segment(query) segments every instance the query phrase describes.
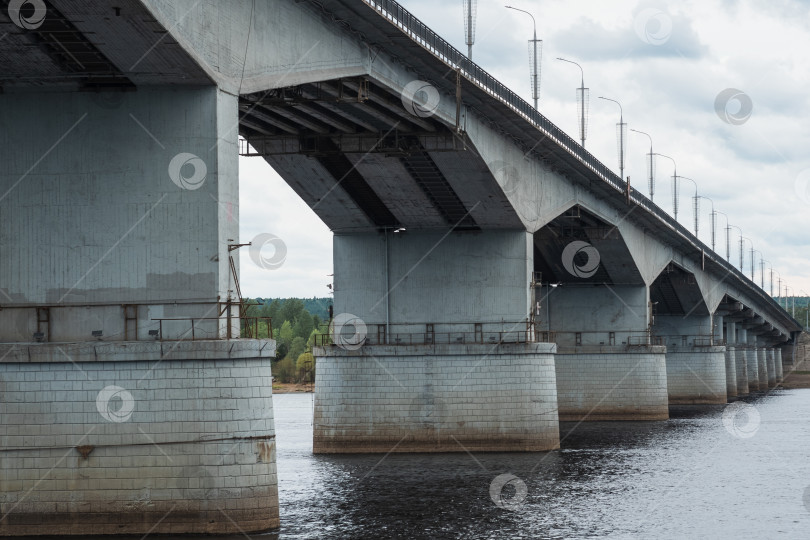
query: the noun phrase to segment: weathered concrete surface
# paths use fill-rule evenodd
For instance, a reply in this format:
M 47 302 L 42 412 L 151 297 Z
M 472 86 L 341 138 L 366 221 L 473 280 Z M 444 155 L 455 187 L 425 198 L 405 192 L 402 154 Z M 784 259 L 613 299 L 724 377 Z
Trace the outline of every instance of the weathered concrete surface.
M 756 392 L 767 388 L 761 388 L 759 382 L 759 372 L 757 348 L 749 344 L 745 350 L 746 361 L 748 374 L 748 380 L 749 392 Z
M 668 350 L 666 354 L 667 382 L 669 404 L 710 404 L 727 403 L 726 384 L 725 348 L 721 346 L 713 347 L 692 347 L 685 350 Z
M 561 421 L 602 420 L 662 420 L 668 418 L 667 381 L 665 346 L 640 346 L 636 347 L 569 347 L 560 349 L 555 358 L 555 367 L 557 378 L 557 394 L 559 406 L 559 417 Z
M 757 348 L 757 366 L 759 383 L 759 387 L 761 391 L 767 390 L 769 387 L 769 381 L 767 365 L 767 355 L 765 347 L 761 346 Z
M 778 382 L 782 382 L 784 379 L 784 367 L 780 348 L 773 348 L 772 351 L 777 377 Z
M 313 447 L 315 453 L 512 451 L 536 451 L 551 450 L 559 447 L 556 385 L 554 367 L 555 344 L 533 343 L 494 346 L 481 344 L 420 346 L 366 346 L 354 351 L 331 347 L 315 348 L 318 366 L 315 388 L 314 430 Z
M 137 311 L 137 339 L 149 339 L 148 331 L 158 329 L 157 317 L 215 317 L 218 299 L 225 300 L 234 286 L 228 260 L 228 239 L 238 239 L 238 176 L 237 133 L 232 129 L 237 115 L 237 97 L 209 87 L 145 87 L 132 92 L 118 92 L 121 101 L 114 107 L 106 106 L 95 92 L 18 92 L 5 94 L 0 102 L 0 125 L 14 127 L 2 137 L 4 159 L 0 160 L 0 212 L 4 216 L 0 242 L 0 294 L 4 304 L 0 314 L 0 341 L 32 341 L 37 327 L 37 306 L 50 306 L 50 323 L 40 326 L 47 342 L 93 340 L 92 331 L 101 330 L 106 339 L 136 339 L 133 321 L 126 336 L 123 304 L 142 304 Z M 185 189 L 174 182 L 169 167 L 178 155 L 186 165 L 175 174 L 198 182 Z M 178 338 L 189 330 L 190 322 L 164 325 L 164 338 Z M 225 326 L 210 321 L 198 322 L 202 335 L 219 336 Z
M 726 346 L 725 355 L 726 385 L 726 389 L 727 399 L 738 397 L 737 369 L 736 360 L 736 352 L 734 346 Z
M 773 349 L 769 347 L 764 350 L 767 369 L 768 385 L 770 388 L 775 387 L 777 383 L 777 379 L 775 363 L 773 353 Z
M 279 521 L 270 363 L 275 350 L 274 341 L 237 340 L 228 342 L 143 343 L 11 345 L 4 347 L 5 361 L 0 363 L 0 405 L 3 429 L 0 435 L 0 535 L 62 534 L 66 535 L 174 533 L 236 533 L 277 528 Z
M 750 391 L 748 380 L 747 353 L 744 345 L 738 344 L 735 348 L 736 379 L 737 383 L 737 396 L 742 396 L 747 395 Z
M 391 324 L 426 323 L 514 322 L 525 320 L 530 309 L 529 284 L 531 280 L 532 254 L 531 236 L 524 231 L 486 231 L 449 233 L 445 230 L 440 232 L 427 232 L 336 234 L 333 241 L 335 298 L 334 303 L 335 313 L 350 313 L 368 323 L 386 323 L 386 312 Z

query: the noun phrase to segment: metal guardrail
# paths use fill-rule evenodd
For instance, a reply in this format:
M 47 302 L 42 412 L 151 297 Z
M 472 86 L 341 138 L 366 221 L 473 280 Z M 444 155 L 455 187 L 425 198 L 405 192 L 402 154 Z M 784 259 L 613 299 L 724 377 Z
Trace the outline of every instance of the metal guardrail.
M 367 345 L 393 345 L 397 346 L 451 344 L 476 344 L 535 343 L 538 336 L 530 322 L 522 321 L 515 323 L 418 323 L 394 324 L 374 323 L 365 325 L 365 330 L 361 331 L 354 327 L 350 336 L 335 337 L 335 328 L 331 325 L 327 328 L 322 328 L 323 333 L 315 335 L 314 346 L 338 346 L 344 348 L 355 349 Z M 342 334 L 342 329 L 337 329 L 338 334 Z M 392 332 L 392 328 L 401 330 Z
M 609 185 L 621 193 L 628 193 L 627 183 L 527 102 L 438 35 L 394 0 L 361 0 L 367 5 L 449 66 L 460 71 L 465 78 L 507 106 L 537 127 L 545 135 L 565 149 Z M 774 300 L 752 280 L 730 263 L 715 253 L 687 229 L 636 189 L 629 187 L 629 199 L 647 210 L 702 251 L 706 257 L 740 280 L 767 302 L 775 304 Z M 786 314 L 780 305 L 779 310 Z
M 217 326 L 224 321 L 227 325 L 228 320 L 220 317 L 180 317 L 176 318 L 152 318 L 153 321 L 158 321 L 159 327 L 155 338 L 160 341 L 164 341 L 163 322 L 180 322 L 184 321 L 190 323 L 189 329 L 184 334 L 183 340 L 190 332 L 192 341 L 197 340 L 196 336 L 197 330 L 195 326 L 195 321 L 217 321 Z M 240 321 L 248 321 L 248 323 L 253 330 L 253 337 L 258 336 L 259 322 L 263 321 L 266 325 L 267 332 L 270 339 L 274 339 L 273 334 L 272 319 L 269 317 L 239 317 Z M 211 337 L 210 332 L 206 332 L 205 337 L 199 338 L 204 340 L 219 339 L 217 336 Z

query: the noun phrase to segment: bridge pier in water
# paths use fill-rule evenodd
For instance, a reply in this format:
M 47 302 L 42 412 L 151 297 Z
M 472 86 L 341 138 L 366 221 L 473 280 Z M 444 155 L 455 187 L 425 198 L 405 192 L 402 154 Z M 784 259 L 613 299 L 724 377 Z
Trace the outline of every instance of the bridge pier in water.
M 729 320 L 723 313 L 721 321 L 719 325 L 721 329 L 721 337 L 726 345 L 725 356 L 726 378 L 726 391 L 728 400 L 735 398 L 739 395 L 737 376 L 738 371 L 737 368 L 736 351 L 735 347 L 736 343 L 736 326 L 734 321 Z
M 557 389 L 554 365 L 555 344 L 534 342 L 536 336 L 527 324 L 531 275 L 531 236 L 523 231 L 389 232 L 334 235 L 335 301 L 332 343 L 316 347 L 318 374 L 316 378 L 313 446 L 315 453 L 394 452 L 534 451 L 558 449 Z
M 0 447 L 0 535 L 70 534 L 229 533 L 270 529 L 279 525 L 271 378 L 272 340 L 239 339 L 239 309 L 229 257 L 229 244 L 238 239 L 238 201 L 236 133 L 237 98 L 211 86 L 153 86 L 130 91 L 7 92 L 0 105 L 0 123 L 15 127 L 0 168 L 0 204 L 6 241 L 0 263 L 3 308 L 0 312 Z

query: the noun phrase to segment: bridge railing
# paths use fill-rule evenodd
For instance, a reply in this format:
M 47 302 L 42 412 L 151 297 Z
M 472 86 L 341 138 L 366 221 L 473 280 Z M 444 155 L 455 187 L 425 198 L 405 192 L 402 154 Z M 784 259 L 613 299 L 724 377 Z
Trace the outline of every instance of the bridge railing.
M 490 344 L 495 345 L 507 343 L 532 343 L 538 341 L 538 336 L 531 322 L 525 320 L 512 323 L 508 322 L 470 323 L 399 323 L 395 324 L 375 323 L 339 328 L 333 324 L 320 329 L 321 333 L 315 335 L 314 346 L 337 346 L 350 349 L 368 345 L 394 345 L 399 346 L 449 344 Z
M 703 254 L 729 273 L 746 284 L 764 301 L 774 304 L 774 300 L 754 282 L 729 262 L 713 252 L 687 229 L 639 191 L 627 186 L 626 182 L 526 101 L 468 58 L 433 31 L 394 0 L 361 0 L 367 5 L 449 66 L 460 71 L 464 77 L 531 123 L 547 137 L 561 146 L 606 183 L 622 193 L 627 193 L 630 200 L 644 208 L 701 250 Z

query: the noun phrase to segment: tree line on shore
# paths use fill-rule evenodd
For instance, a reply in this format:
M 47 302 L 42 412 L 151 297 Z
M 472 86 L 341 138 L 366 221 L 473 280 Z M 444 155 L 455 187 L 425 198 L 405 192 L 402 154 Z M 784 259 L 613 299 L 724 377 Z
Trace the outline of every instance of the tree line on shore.
M 324 334 L 329 321 L 329 310 L 332 303 L 331 298 L 314 298 L 310 299 L 293 298 L 279 299 L 245 299 L 250 305 L 246 311 L 246 316 L 268 318 L 272 320 L 273 337 L 276 341 L 276 357 L 272 367 L 272 374 L 276 381 L 286 383 L 301 383 L 314 382 L 315 370 L 315 359 L 312 353 L 312 348 L 318 335 Z M 259 321 L 257 338 L 270 338 L 265 321 Z M 243 325 L 242 335 L 246 337 L 246 325 Z

